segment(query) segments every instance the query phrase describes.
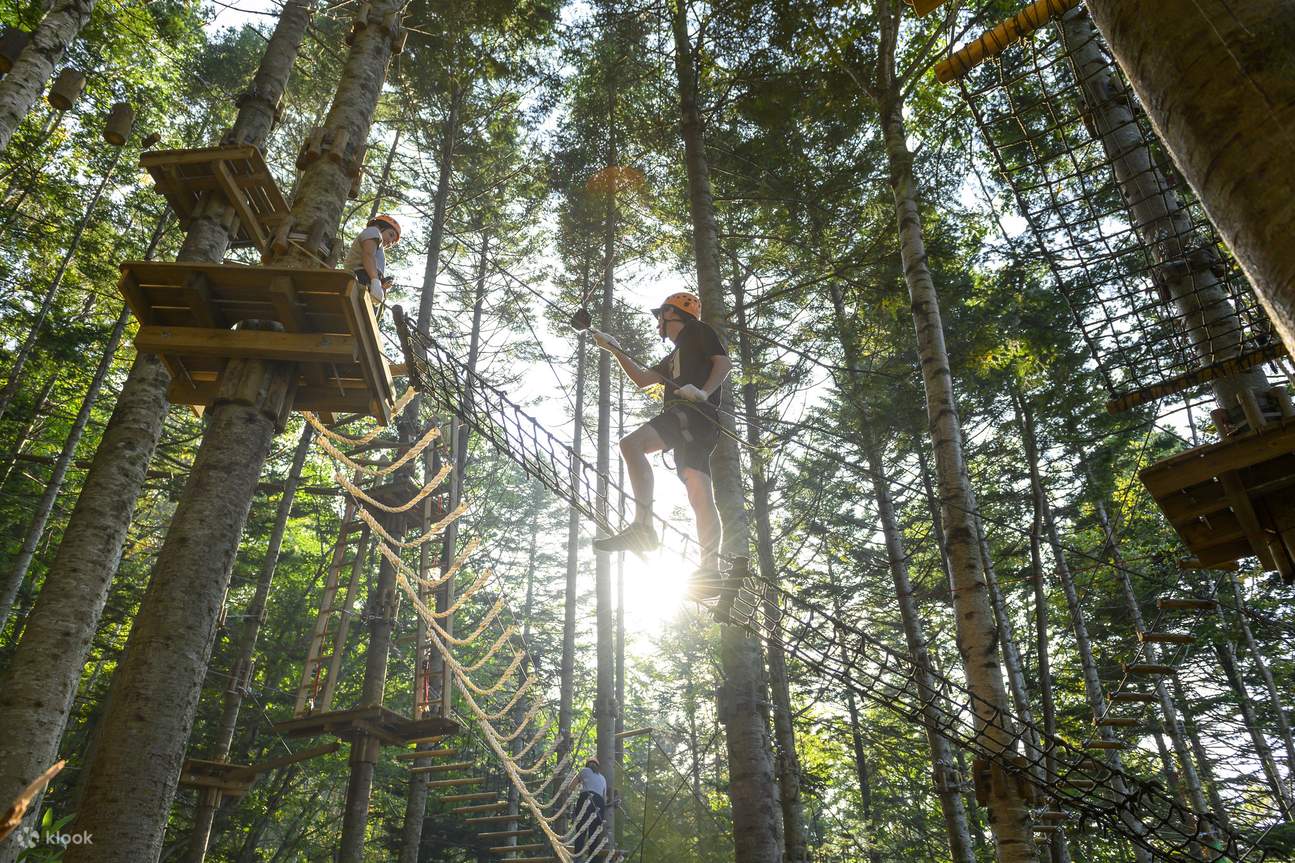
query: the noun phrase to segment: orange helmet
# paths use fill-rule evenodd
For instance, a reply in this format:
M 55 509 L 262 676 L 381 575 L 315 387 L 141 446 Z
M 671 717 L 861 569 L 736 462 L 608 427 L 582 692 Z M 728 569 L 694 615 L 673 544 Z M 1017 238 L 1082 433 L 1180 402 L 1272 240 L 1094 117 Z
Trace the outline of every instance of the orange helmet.
M 371 227 L 377 225 L 380 229 L 385 228 L 389 228 L 396 233 L 396 241 L 400 241 L 401 229 L 399 222 L 391 214 L 380 214 L 368 223 Z
M 700 318 L 701 310 L 701 303 L 697 296 L 689 292 L 676 292 L 667 297 L 660 308 L 653 311 L 659 315 L 668 305 L 694 318 Z

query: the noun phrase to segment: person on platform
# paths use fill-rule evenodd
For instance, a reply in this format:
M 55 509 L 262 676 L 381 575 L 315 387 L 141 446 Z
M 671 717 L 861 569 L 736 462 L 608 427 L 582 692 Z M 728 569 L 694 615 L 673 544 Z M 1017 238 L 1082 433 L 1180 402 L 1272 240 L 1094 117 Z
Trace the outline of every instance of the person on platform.
M 393 279 L 385 274 L 385 249 L 395 245 L 400 239 L 401 229 L 397 220 L 389 214 L 382 214 L 369 221 L 367 225 L 356 237 L 349 248 L 344 264 L 344 269 L 351 271 L 357 281 L 368 289 L 375 305 L 381 304 Z
M 712 327 L 700 320 L 701 303 L 695 294 L 682 292 L 672 294 L 654 311 L 660 336 L 674 344 L 671 353 L 651 368 L 645 368 L 622 351 L 615 339 L 597 330 L 590 330 L 597 346 L 612 353 L 627 376 L 641 389 L 662 383 L 665 389 L 662 413 L 626 436 L 619 444 L 635 500 L 635 520 L 621 533 L 595 541 L 594 548 L 604 552 L 632 551 L 643 555 L 660 544 L 652 523 L 654 484 L 648 454 L 656 452 L 673 452 L 677 473 L 685 487 L 694 516 L 701 553 L 700 566 L 690 581 L 689 594 L 695 599 L 707 599 L 719 595 L 721 582 L 719 558 L 721 523 L 714 497 L 709 460 L 720 435 L 719 410 L 723 385 L 733 366 L 721 338 Z

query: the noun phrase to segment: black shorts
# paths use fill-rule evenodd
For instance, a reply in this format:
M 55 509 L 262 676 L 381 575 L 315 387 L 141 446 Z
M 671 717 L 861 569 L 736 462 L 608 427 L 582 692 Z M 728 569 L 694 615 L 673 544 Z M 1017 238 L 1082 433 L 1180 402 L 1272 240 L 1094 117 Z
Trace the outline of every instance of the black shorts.
M 683 469 L 692 468 L 710 476 L 710 456 L 718 441 L 717 413 L 710 404 L 696 408 L 688 406 L 673 406 L 647 423 L 660 435 L 664 445 L 664 451 L 673 451 L 677 472 L 682 478 Z

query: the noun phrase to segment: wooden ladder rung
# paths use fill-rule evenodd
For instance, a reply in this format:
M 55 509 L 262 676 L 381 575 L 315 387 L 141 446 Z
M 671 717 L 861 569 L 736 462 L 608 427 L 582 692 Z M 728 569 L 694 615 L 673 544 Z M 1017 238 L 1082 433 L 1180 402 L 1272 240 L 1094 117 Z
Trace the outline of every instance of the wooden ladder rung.
M 442 734 L 423 738 L 417 738 L 406 741 L 407 745 L 419 745 L 436 743 L 444 740 L 447 735 Z M 435 753 L 439 750 L 427 750 L 422 755 Z M 430 705 L 439 705 L 439 701 L 427 703 Z M 458 750 L 454 750 L 456 754 Z
M 1121 691 L 1111 694 L 1110 701 L 1117 703 L 1154 703 L 1158 700 L 1157 696 L 1151 693 L 1146 693 L 1130 691 Z
M 485 824 L 490 823 L 497 824 L 520 820 L 524 816 L 520 815 L 490 815 L 466 818 L 464 822 L 468 824 Z
M 1142 724 L 1141 720 L 1131 717 L 1099 717 L 1094 720 L 1094 724 L 1098 727 L 1106 727 L 1129 728 L 1137 727 Z
M 543 850 L 548 846 L 543 843 L 533 843 L 529 844 L 522 844 L 511 846 L 496 846 L 488 849 L 491 853 L 502 854 L 526 851 L 536 851 Z
M 1126 674 L 1148 676 L 1171 676 L 1175 674 L 1176 670 L 1174 666 L 1150 663 L 1126 663 L 1122 666 Z
M 520 829 L 504 831 L 482 832 L 477 834 L 478 838 L 487 839 L 492 839 L 516 837 L 528 836 L 534 833 L 533 829 L 528 828 L 524 829 Z
M 463 777 L 458 778 L 431 780 L 426 785 L 430 788 L 438 788 L 459 787 L 477 784 L 483 781 L 483 777 Z M 429 768 L 414 768 L 409 772 L 414 773 L 421 772 Z
M 507 801 L 492 802 L 494 803 L 479 804 L 455 807 L 450 810 L 454 814 L 472 814 L 492 812 L 497 812 L 503 809 L 507 809 L 509 805 Z M 518 815 L 519 821 L 522 816 Z
M 487 791 L 485 792 L 475 792 L 441 796 L 437 798 L 440 802 L 467 802 L 495 798 L 498 794 L 495 792 Z
M 445 763 L 411 768 L 411 773 L 429 773 L 450 772 L 471 769 L 476 766 L 475 762 L 447 762 Z
M 1120 741 L 1094 740 L 1088 740 L 1083 743 L 1084 749 L 1113 750 L 1121 750 L 1127 748 L 1126 744 Z
M 1185 610 L 1212 611 L 1217 608 L 1217 601 L 1212 599 L 1184 598 L 1162 598 L 1156 600 L 1156 607 L 1160 610 Z
M 1195 643 L 1195 636 L 1183 633 L 1157 632 L 1150 632 L 1138 631 L 1138 640 L 1143 643 L 1163 643 L 1189 645 Z

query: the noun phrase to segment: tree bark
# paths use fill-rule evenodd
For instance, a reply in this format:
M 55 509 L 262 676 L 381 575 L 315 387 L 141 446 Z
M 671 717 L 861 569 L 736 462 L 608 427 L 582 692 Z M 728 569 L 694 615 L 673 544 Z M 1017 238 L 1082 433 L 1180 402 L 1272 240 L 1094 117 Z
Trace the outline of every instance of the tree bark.
M 1219 254 L 1195 226 L 1186 208 L 1153 159 L 1140 132 L 1127 91 L 1103 53 L 1087 12 L 1079 7 L 1063 16 L 1060 26 L 1090 119 L 1109 161 L 1132 217 L 1133 225 L 1157 267 L 1158 286 L 1172 298 L 1198 362 L 1203 366 L 1237 356 L 1241 352 L 1243 325 L 1227 295 L 1225 286 L 1215 271 L 1221 263 Z M 1258 367 L 1243 372 L 1218 378 L 1211 383 L 1219 406 L 1241 417 L 1237 395 L 1245 389 L 1259 393 L 1267 388 L 1266 377 Z
M 612 603 L 611 554 L 603 552 L 595 552 L 596 645 L 596 689 L 594 711 L 596 734 L 596 750 L 600 771 L 607 783 L 605 802 L 611 803 L 616 792 L 615 736 L 616 716 L 621 707 L 616 700 L 615 673 L 614 617 Z M 603 523 L 609 523 L 609 479 L 611 451 L 611 354 L 600 350 L 598 359 L 597 480 L 597 499 Z M 608 194 L 604 231 L 602 291 L 598 326 L 605 332 L 612 330 L 618 212 L 614 184 Z M 608 111 L 609 131 L 606 157 L 608 166 L 618 165 L 615 114 L 616 94 L 613 88 L 609 93 Z M 615 809 L 607 807 L 603 828 L 610 837 L 615 831 Z
M 95 0 L 59 0 L 42 19 L 12 68 L 0 82 L 0 151 L 5 150 L 17 128 L 39 98 L 54 70 L 89 19 L 96 4 Z
M 1030 475 L 1034 505 L 1046 531 L 1053 559 L 1055 575 L 1063 591 L 1079 656 L 1087 703 L 1094 719 L 1103 715 L 1106 708 L 1105 694 L 1094 657 L 1085 619 L 1040 472 L 1037 434 L 1032 412 L 1024 398 L 1014 392 L 1013 397 L 1021 420 L 1023 442 Z M 1138 843 L 1133 843 L 1132 848 L 1135 859 L 1140 863 L 1150 863 L 1150 853 Z M 1116 771 L 1123 769 L 1122 760 L 1118 750 L 1107 750 L 1106 759 Z M 1117 741 L 1117 736 L 1112 729 L 1104 726 L 1097 729 L 1099 739 L 1106 741 Z M 1126 790 L 1120 777 L 1116 774 L 1110 781 L 1117 793 L 1123 794 Z M 1130 818 L 1125 821 L 1132 832 L 1142 830 L 1140 823 Z
M 579 535 L 580 513 L 573 505 L 568 511 L 565 582 L 558 720 L 559 760 L 569 752 L 571 744 L 572 710 L 574 691 L 576 617 L 579 589 Z M 582 331 L 577 340 L 576 388 L 572 438 L 573 463 L 578 465 L 583 447 L 586 360 L 587 356 L 586 335 Z
M 1295 743 L 1292 739 L 1291 731 L 1273 675 L 1256 642 L 1248 621 L 1246 605 L 1241 585 L 1235 575 L 1229 575 L 1236 604 L 1236 615 L 1252 662 L 1264 683 L 1270 700 L 1279 736 L 1286 753 L 1288 776 L 1295 776 Z
M 763 687 L 761 650 L 757 640 L 737 626 L 721 626 L 720 660 L 727 681 L 718 710 L 725 726 L 729 773 L 729 793 L 733 814 L 736 863 L 775 863 L 782 855 L 777 831 L 778 815 L 767 727 L 759 706 Z M 724 337 L 727 308 L 720 276 L 718 236 L 705 147 L 703 123 L 699 108 L 693 51 L 688 31 L 686 3 L 672 0 L 671 20 L 688 186 L 688 196 L 702 317 Z M 735 562 L 739 575 L 745 572 L 749 551 L 749 531 L 745 509 L 739 454 L 734 439 L 722 433 L 711 462 L 715 497 L 723 527 L 722 553 Z M 721 402 L 721 426 L 733 433 L 731 388 L 725 387 Z
M 113 863 L 154 859 L 160 851 L 161 839 L 215 635 L 215 623 L 258 476 L 291 392 L 294 364 L 242 359 L 232 361 L 222 373 L 219 393 L 189 481 L 173 519 L 118 670 L 104 721 L 98 754 L 90 766 L 75 827 L 96 835 L 95 845 L 71 848 L 67 863 Z M 357 30 L 325 126 L 347 140 L 352 154 L 366 141 L 398 30 L 399 4 L 394 0 L 380 0 L 366 7 L 369 25 Z M 352 182 L 342 158 L 312 161 L 301 173 L 291 215 L 296 225 L 323 226 L 323 248 L 332 247 Z M 269 263 L 292 266 L 319 266 L 318 250 L 292 248 L 285 254 L 267 256 Z M 367 747 L 352 746 L 352 759 L 368 757 Z
M 1245 3 L 1200 0 L 1186 6 L 1135 4 L 1113 0 L 1093 0 L 1088 8 L 1183 175 L 1200 197 L 1214 225 L 1247 274 L 1285 344 L 1295 346 L 1295 246 L 1289 242 L 1286 227 L 1295 221 L 1295 165 L 1289 155 L 1295 147 L 1295 78 L 1288 71 L 1295 62 L 1295 3 L 1290 0 L 1249 0 Z
M 260 629 L 265 620 L 268 598 L 297 487 L 313 438 L 313 426 L 303 422 L 303 430 L 294 453 L 293 460 L 284 481 L 265 555 L 261 565 L 254 594 L 247 606 L 237 648 L 237 654 L 230 668 L 228 683 L 224 693 L 222 713 L 208 755 L 214 761 L 227 761 L 231 750 L 242 700 L 251 680 L 252 663 Z M 202 863 L 206 855 L 220 796 L 203 790 L 199 794 L 199 800 L 184 859 L 185 863 Z
M 932 769 L 932 783 L 939 801 L 953 863 L 976 863 L 975 846 L 971 834 L 967 806 L 960 792 L 962 778 L 951 742 L 934 731 L 941 723 L 935 706 L 937 693 L 927 648 L 928 643 L 908 572 L 908 559 L 881 452 L 872 441 L 871 430 L 864 427 L 864 446 L 873 494 L 882 531 L 907 647 L 915 667 L 916 683 L 927 711 L 925 728 Z M 858 375 L 860 363 L 855 335 L 848 316 L 840 286 L 834 281 L 830 285 L 837 335 L 846 359 L 854 403 L 861 423 L 867 425 Z M 942 528 L 936 518 L 935 533 L 943 554 L 944 543 Z M 856 734 L 856 759 L 861 758 L 862 750 Z M 850 704 L 852 716 L 855 712 L 852 692 Z M 945 558 L 946 575 L 949 564 Z
M 911 152 L 908 148 L 901 91 L 895 76 L 895 43 L 898 31 L 898 10 L 889 8 L 882 12 L 881 57 L 879 64 L 880 117 L 894 199 L 902 262 L 910 299 L 921 365 L 952 578 L 951 588 L 957 621 L 957 640 L 969 689 L 974 696 L 976 742 L 985 750 L 1007 756 L 1013 746 L 1013 730 L 1008 727 L 1010 707 L 1003 681 L 994 615 L 976 536 L 973 505 L 966 476 L 960 426 L 936 290 L 927 263 Z M 992 782 L 993 791 L 985 801 L 1000 863 L 1033 863 L 1038 860 L 1025 801 L 1014 782 Z
M 462 100 L 462 91 L 457 83 L 451 87 L 449 112 L 446 119 L 438 162 L 438 178 L 433 204 L 433 215 L 417 322 L 418 330 L 426 334 L 430 332 L 430 323 L 439 269 L 439 258 L 442 248 L 455 146 Z
M 0 726 L 8 730 L 0 739 L 0 799 L 11 799 L 54 761 L 88 647 L 95 631 L 167 409 L 166 393 L 171 377 L 155 355 L 138 355 L 108 422 L 57 551 L 13 659 L 0 681 Z M 264 144 L 311 14 L 308 0 L 289 0 L 281 14 L 247 98 L 241 101 L 234 131 L 239 140 Z M 230 237 L 229 205 L 222 204 L 205 208 L 205 215 L 194 219 L 178 260 L 221 261 Z M 0 862 L 9 863 L 4 850 L 0 849 Z
M 786 659 L 781 643 L 771 636 L 765 643 L 773 712 L 773 729 L 776 748 L 776 777 L 783 823 L 783 839 L 786 863 L 809 863 L 809 843 L 801 791 L 801 767 L 796 744 Z M 751 463 L 752 506 L 756 530 L 757 561 L 761 578 L 767 583 L 778 584 L 779 576 L 773 550 L 773 537 L 770 516 L 770 483 L 767 477 L 759 440 L 758 389 L 753 376 L 747 376 L 743 386 L 743 403 L 746 441 L 752 452 Z M 734 280 L 740 362 L 744 369 L 754 369 L 758 367 L 747 329 L 745 298 L 741 279 Z

